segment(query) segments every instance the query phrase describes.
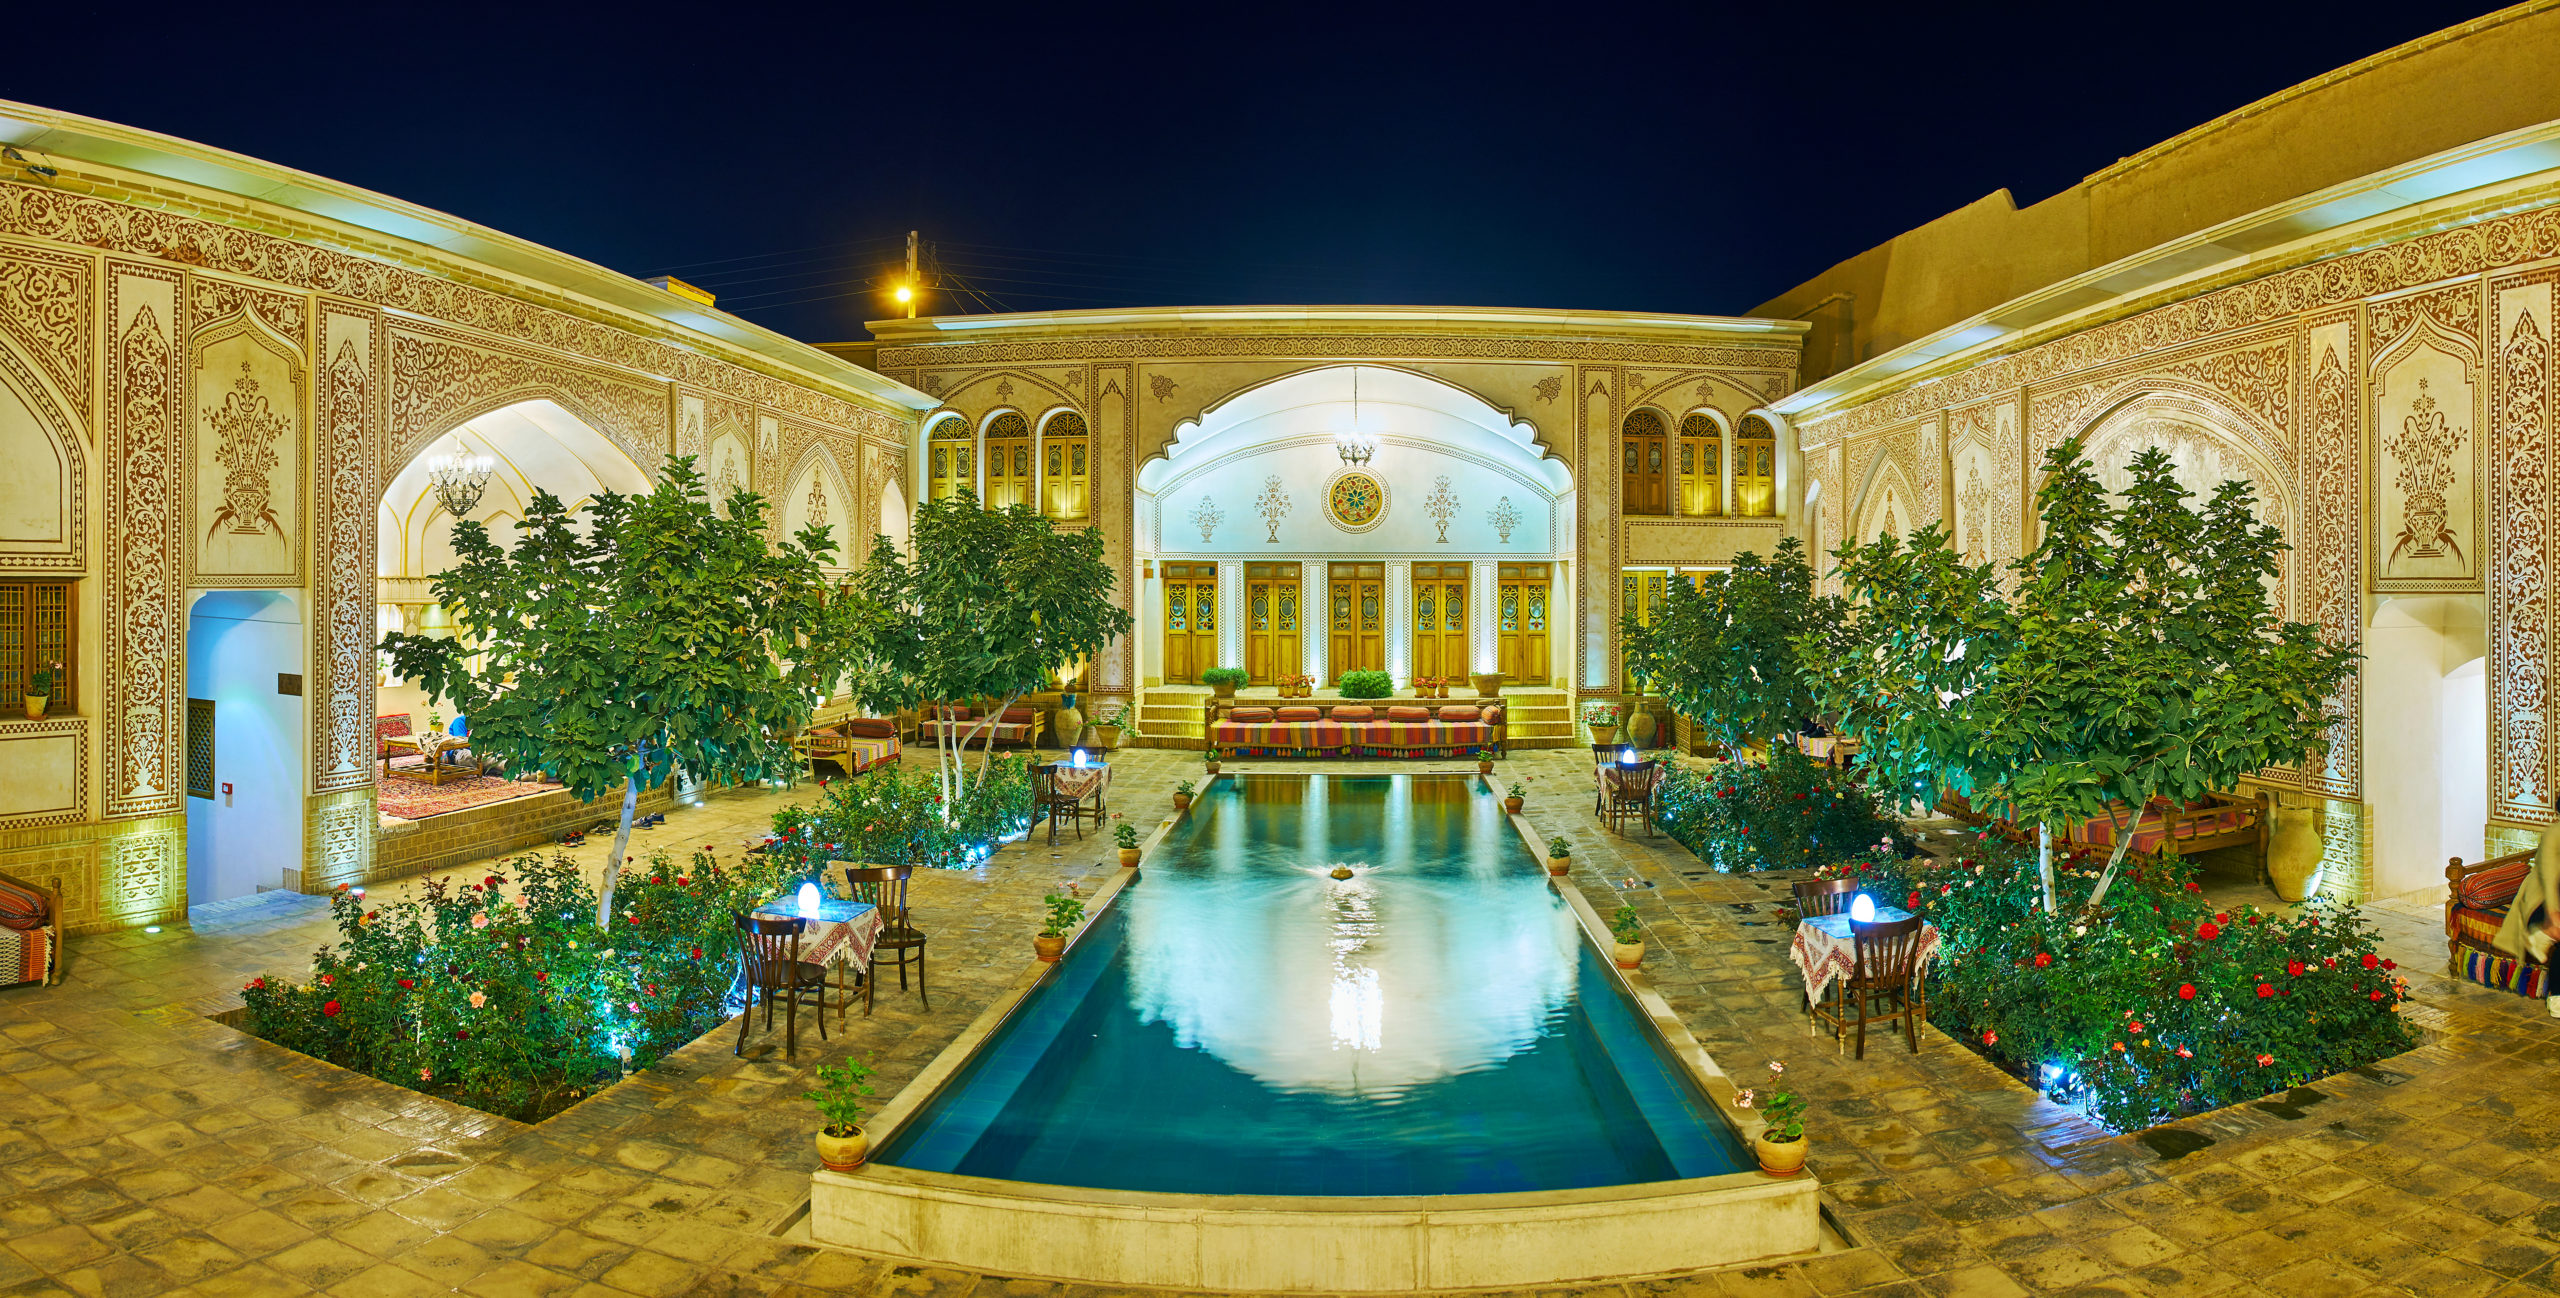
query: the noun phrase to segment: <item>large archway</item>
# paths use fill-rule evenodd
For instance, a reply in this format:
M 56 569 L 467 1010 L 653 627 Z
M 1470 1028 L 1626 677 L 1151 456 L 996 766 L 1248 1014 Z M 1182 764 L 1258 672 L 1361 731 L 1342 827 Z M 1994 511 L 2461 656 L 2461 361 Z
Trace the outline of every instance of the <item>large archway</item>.
M 1195 680 L 1204 666 L 1244 667 L 1259 685 L 1299 672 L 1329 683 L 1350 669 L 1382 668 L 1397 680 L 1501 671 L 1517 682 L 1544 684 L 1568 675 L 1569 644 L 1559 609 L 1572 481 L 1567 465 L 1544 454 L 1536 427 L 1441 379 L 1387 366 L 1330 364 L 1245 390 L 1179 426 L 1169 450 L 1137 474 L 1142 550 L 1152 571 L 1141 578 L 1142 678 L 1154 683 Z

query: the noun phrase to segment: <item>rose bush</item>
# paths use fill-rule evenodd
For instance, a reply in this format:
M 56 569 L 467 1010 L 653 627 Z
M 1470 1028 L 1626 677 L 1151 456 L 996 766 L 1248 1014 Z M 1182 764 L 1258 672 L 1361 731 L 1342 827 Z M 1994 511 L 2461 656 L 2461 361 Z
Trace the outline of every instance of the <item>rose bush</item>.
M 1906 843 L 1898 822 L 1880 814 L 1867 788 L 1851 775 L 1816 765 L 1790 745 L 1775 750 L 1768 765 L 1737 761 L 1704 770 L 1682 767 L 1667 772 L 1658 794 L 1657 823 L 1705 862 L 1721 872 L 1813 868 L 1875 852 L 1881 842 Z
M 596 895 L 570 858 L 527 855 L 478 880 L 429 879 L 413 901 L 375 902 L 362 889 L 341 887 L 329 901 L 340 940 L 317 951 L 307 982 L 260 976 L 243 988 L 251 1032 L 280 1045 L 374 1077 L 518 1120 L 539 1121 L 621 1076 L 625 1048 L 633 1068 L 645 1067 L 727 1019 L 739 948 L 732 916 L 776 894 L 781 864 L 759 854 L 723 864 L 706 848 L 680 863 L 662 850 L 624 874 L 608 932 L 594 927 Z
M 2355 907 L 2318 901 L 2289 915 L 2214 908 L 2176 857 L 2126 867 L 2103 907 L 2044 912 L 2031 851 L 1992 839 L 1957 860 L 1871 858 L 1834 864 L 1820 874 L 1859 879 L 1879 902 L 1903 905 L 1936 925 L 1943 943 L 1927 989 L 1929 1018 L 1941 1028 L 2042 1085 L 2048 1067 L 2077 1077 L 2095 1117 L 2116 1130 L 2131 1130 L 2279 1090 L 2410 1049 L 2417 1034 L 2395 1011 L 2408 992 Z M 2057 882 L 2093 883 L 2104 861 L 2083 852 L 2056 858 Z

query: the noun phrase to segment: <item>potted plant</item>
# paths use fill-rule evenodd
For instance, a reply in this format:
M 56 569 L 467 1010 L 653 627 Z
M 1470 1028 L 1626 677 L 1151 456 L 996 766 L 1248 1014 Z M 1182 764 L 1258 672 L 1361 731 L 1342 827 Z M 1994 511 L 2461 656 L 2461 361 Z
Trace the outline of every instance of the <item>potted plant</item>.
M 826 1170 L 850 1173 L 867 1159 L 868 1141 L 860 1124 L 863 1099 L 874 1092 L 866 1080 L 875 1070 L 866 1062 L 848 1059 L 836 1065 L 820 1065 L 816 1071 L 819 1088 L 806 1094 L 819 1109 L 825 1122 L 815 1139 L 817 1153 Z
M 1636 910 L 1631 906 L 1622 905 L 1612 918 L 1610 926 L 1614 940 L 1613 958 L 1618 968 L 1632 970 L 1639 966 L 1644 953 L 1643 930 Z
M 1136 826 L 1124 822 L 1116 828 L 1115 837 L 1118 844 L 1120 864 L 1125 867 L 1136 866 L 1140 859 L 1139 836 Z
M 1615 704 L 1601 703 L 1589 706 L 1584 713 L 1584 721 L 1590 732 L 1591 742 L 1597 745 L 1608 745 L 1614 743 L 1620 719 L 1619 710 Z
M 1552 837 L 1549 846 L 1548 871 L 1551 876 L 1563 876 L 1569 872 L 1571 865 L 1571 845 L 1567 838 L 1560 836 Z
M 1791 1177 L 1800 1174 L 1808 1154 L 1802 1119 L 1808 1104 L 1804 1097 L 1785 1087 L 1783 1062 L 1773 1061 L 1769 1064 L 1771 1077 L 1767 1087 L 1741 1091 L 1736 1098 L 1736 1105 L 1746 1109 L 1757 1108 L 1764 1116 L 1763 1132 L 1753 1138 L 1754 1151 L 1763 1172 L 1774 1177 Z
M 1214 696 L 1220 698 L 1233 698 L 1238 687 L 1248 682 L 1250 678 L 1249 674 L 1244 668 L 1224 667 L 1213 667 L 1202 670 L 1199 675 L 1201 682 L 1212 687 Z
M 1480 776 L 1490 776 L 1493 772 L 1493 766 L 1494 758 L 1492 750 L 1489 746 L 1480 746 L 1476 751 L 1475 755 L 1477 759 L 1477 771 Z
M 1219 774 L 1221 769 L 1220 752 L 1215 744 L 1210 744 L 1205 751 L 1205 773 L 1211 776 Z
M 1520 812 L 1525 802 L 1525 788 L 1522 783 L 1515 781 L 1509 784 L 1504 802 L 1505 811 L 1509 814 L 1516 814 Z
M 1181 811 L 1186 810 L 1192 802 L 1195 786 L 1194 781 L 1184 780 L 1177 785 L 1172 798 L 1175 809 Z
M 1052 893 L 1043 898 L 1047 909 L 1043 925 L 1034 939 L 1035 955 L 1041 962 L 1056 962 L 1061 956 L 1068 936 L 1074 932 L 1084 917 L 1084 903 L 1079 896 Z M 1124 825 L 1121 832 L 1134 837 L 1134 829 Z
M 30 720 L 40 720 L 45 717 L 53 685 L 55 672 L 61 665 L 57 662 L 49 662 L 34 670 L 29 677 L 24 698 L 25 717 Z
M 1471 682 L 1477 695 L 1490 698 L 1499 696 L 1503 677 L 1501 672 L 1479 672 L 1471 674 Z
M 1346 672 L 1338 679 L 1338 689 L 1346 700 L 1369 700 L 1389 697 L 1395 692 L 1391 677 L 1383 670 L 1366 669 Z
M 1083 746 L 1107 751 L 1118 749 L 1125 735 L 1134 737 L 1140 734 L 1129 705 L 1121 704 L 1107 721 L 1095 721 L 1086 727 L 1091 741 Z

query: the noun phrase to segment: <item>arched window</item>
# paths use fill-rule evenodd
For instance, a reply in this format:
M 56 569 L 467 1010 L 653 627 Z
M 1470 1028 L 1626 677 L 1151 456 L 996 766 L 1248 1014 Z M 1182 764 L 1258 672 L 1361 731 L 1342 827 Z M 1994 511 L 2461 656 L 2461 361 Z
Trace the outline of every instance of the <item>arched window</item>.
M 1622 513 L 1630 514 L 1667 515 L 1669 507 L 1667 484 L 1668 430 L 1660 414 L 1642 408 L 1628 415 L 1622 425 Z
M 1089 471 L 1090 439 L 1087 425 L 1078 414 L 1068 410 L 1052 416 L 1042 427 L 1040 442 L 1042 461 L 1042 512 L 1053 519 L 1082 520 L 1090 515 Z
M 1737 515 L 1748 517 L 1770 517 L 1775 515 L 1776 489 L 1775 465 L 1777 450 L 1774 430 L 1764 418 L 1755 414 L 1745 418 L 1737 431 L 1734 453 L 1734 495 Z
M 1709 415 L 1693 412 L 1682 419 L 1679 446 L 1680 513 L 1685 516 L 1712 516 L 1721 512 L 1722 437 L 1720 428 Z
M 985 446 L 987 478 L 984 500 L 987 509 L 1001 509 L 1018 504 L 1028 507 L 1035 505 L 1031 434 L 1027 420 L 1018 412 L 1006 411 L 987 424 Z
M 968 421 L 954 415 L 943 419 L 930 427 L 926 449 L 930 500 L 954 499 L 964 487 L 974 490 L 976 479 L 973 439 Z

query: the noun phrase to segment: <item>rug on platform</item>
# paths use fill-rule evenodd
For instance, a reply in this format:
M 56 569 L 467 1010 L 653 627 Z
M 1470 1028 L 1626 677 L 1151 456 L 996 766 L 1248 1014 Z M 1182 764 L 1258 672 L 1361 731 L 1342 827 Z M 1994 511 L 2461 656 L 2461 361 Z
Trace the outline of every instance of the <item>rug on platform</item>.
M 394 774 L 379 781 L 378 808 L 381 815 L 407 820 L 417 820 L 489 804 L 548 792 L 563 787 L 557 783 L 539 780 L 516 781 L 488 775 L 448 780 L 440 786 Z

